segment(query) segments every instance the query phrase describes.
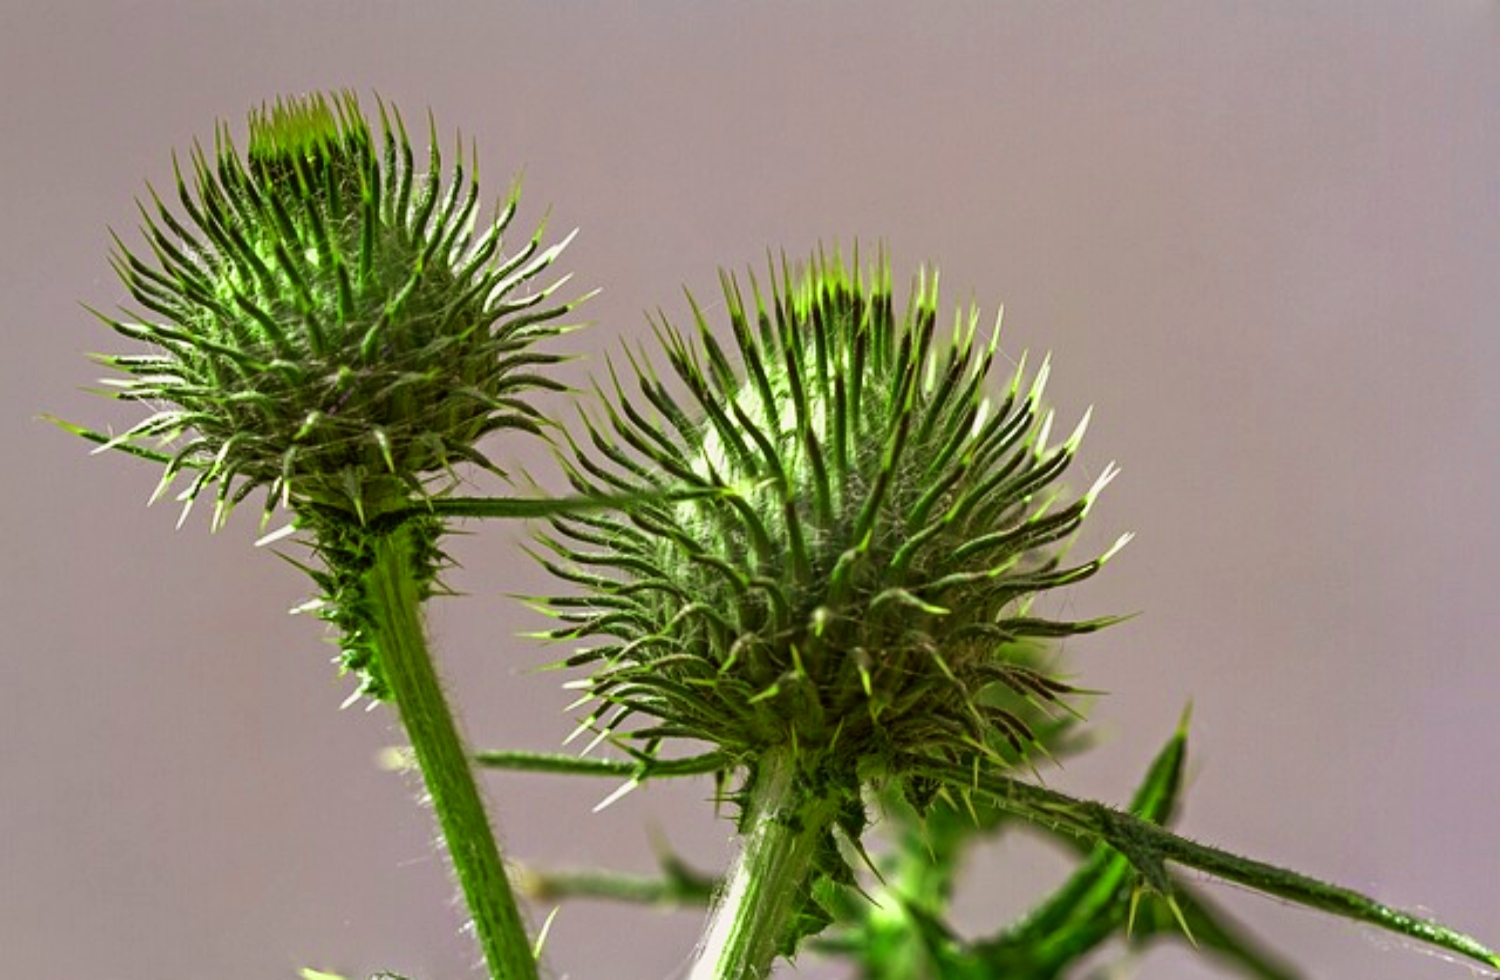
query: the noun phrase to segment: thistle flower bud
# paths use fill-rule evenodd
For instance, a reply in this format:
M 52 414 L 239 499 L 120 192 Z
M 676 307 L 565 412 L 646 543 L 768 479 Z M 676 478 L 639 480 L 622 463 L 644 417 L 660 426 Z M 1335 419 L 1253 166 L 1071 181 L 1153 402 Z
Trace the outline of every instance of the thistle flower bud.
M 283 100 L 250 116 L 248 153 L 242 158 L 224 125 L 217 131 L 213 156 L 195 146 L 186 175 L 177 167 L 177 214 L 152 191 L 150 207 L 140 207 L 149 256 L 136 255 L 118 240 L 114 265 L 146 318 L 101 318 L 121 334 L 150 347 L 150 352 L 99 357 L 126 376 L 110 382 L 117 398 L 156 406 L 155 413 L 105 444 L 139 452 L 156 443 L 169 453 L 158 496 L 183 472 L 194 475 L 179 497 L 187 506 L 215 484 L 215 525 L 256 488 L 267 488 L 266 509 L 306 504 L 365 517 L 426 493 L 460 461 L 495 468 L 476 446 L 483 435 L 505 427 L 539 432 L 545 420 L 519 396 L 532 389 L 561 387 L 530 370 L 560 358 L 530 349 L 534 341 L 563 331 L 555 322 L 575 304 L 550 301 L 558 282 L 539 288 L 534 282 L 567 242 L 541 249 L 541 230 L 513 256 L 502 254 L 502 236 L 516 210 L 515 192 L 479 230 L 479 189 L 459 161 L 445 177 L 435 132 L 425 174 L 419 171 L 399 113 L 381 104 L 379 133 L 373 132 L 352 93 Z
M 768 298 L 751 278 L 751 305 L 734 277 L 722 280 L 735 351 L 723 348 L 695 305 L 695 337 L 659 322 L 656 331 L 684 397 L 674 396 L 644 355 L 629 358 L 640 376 L 638 398 L 629 397 L 616 374 L 605 420 L 588 422 L 588 447 L 575 446 L 569 476 L 582 493 L 660 490 L 676 485 L 726 488 L 696 500 L 636 505 L 627 515 L 558 518 L 541 541 L 556 557 L 543 560 L 555 574 L 580 586 L 583 594 L 549 599 L 546 607 L 566 624 L 548 635 L 590 643 L 562 663 L 593 671 L 581 682 L 586 728 L 643 743 L 646 752 L 672 736 L 708 741 L 751 769 L 770 750 L 791 751 L 821 791 L 856 801 L 862 783 L 892 780 L 933 762 L 966 767 L 984 756 L 1014 762 L 1034 744 L 1031 706 L 1057 708 L 1073 688 L 1038 667 L 1037 642 L 1098 629 L 1115 620 L 1055 621 L 1030 614 L 1036 595 L 1092 576 L 1125 540 L 1092 560 L 1067 566 L 1062 554 L 1115 469 L 1110 466 L 1087 493 L 1066 501 L 1057 486 L 1079 446 L 1084 424 L 1062 443 L 1048 441 L 1053 416 L 1041 406 L 1047 364 L 1026 384 L 1024 361 L 996 404 L 988 395 L 999 330 L 983 340 L 973 309 L 956 318 L 950 343 L 937 343 L 937 277 L 920 277 L 904 315 L 895 314 L 886 264 L 865 275 L 819 255 L 799 274 L 773 268 Z

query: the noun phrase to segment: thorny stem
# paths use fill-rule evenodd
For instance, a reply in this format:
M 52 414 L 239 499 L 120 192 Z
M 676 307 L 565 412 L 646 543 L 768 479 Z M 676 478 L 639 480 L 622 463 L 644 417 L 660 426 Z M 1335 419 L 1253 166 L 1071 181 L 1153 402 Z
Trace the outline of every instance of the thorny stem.
M 722 487 L 683 486 L 659 491 L 628 493 L 575 495 L 550 497 L 457 497 L 435 498 L 413 506 L 412 511 L 457 518 L 539 518 L 596 511 L 621 509 L 644 503 L 693 500 L 721 496 L 726 492 Z M 407 514 L 391 515 L 399 520 Z
M 381 664 L 422 774 L 460 885 L 472 917 L 475 934 L 493 980 L 536 980 L 539 971 L 462 741 L 433 665 L 420 612 L 420 599 L 405 528 L 374 537 L 372 567 L 367 571 L 372 623 Z
M 474 753 L 475 762 L 482 767 L 521 772 L 533 772 L 569 775 L 604 776 L 622 776 L 641 780 L 707 774 L 725 770 L 730 762 L 723 753 L 713 752 L 673 759 L 652 759 L 635 762 L 585 758 L 561 754 L 503 750 L 481 750 Z
M 660 875 L 636 874 L 590 869 L 545 870 L 528 867 L 518 868 L 517 883 L 528 899 L 539 902 L 555 902 L 574 899 L 594 899 L 638 904 L 680 906 L 707 906 L 714 895 L 718 882 L 714 877 L 698 873 L 677 861 Z
M 1055 791 L 999 775 L 981 775 L 975 785 L 1000 807 L 1081 838 L 1108 844 L 1124 855 L 1150 888 L 1170 896 L 1171 891 L 1165 868 L 1166 861 L 1182 865 L 1312 909 L 1362 922 L 1457 953 L 1492 967 L 1500 967 L 1500 955 L 1474 938 L 1417 915 L 1387 906 L 1359 893 L 1303 874 L 1184 839 L 1153 823 L 1093 801 L 1080 800 Z
M 415 514 L 427 514 L 441 517 L 466 518 L 526 519 L 613 509 L 644 502 L 700 499 L 722 495 L 725 491 L 717 486 L 685 486 L 652 492 L 528 497 L 439 497 L 425 500 L 375 517 L 375 527 L 393 528 Z M 149 449 L 131 442 L 117 443 L 112 436 L 45 414 L 42 418 L 75 435 L 98 445 L 164 465 L 173 463 L 173 454 Z
M 805 893 L 817 850 L 837 813 L 837 802 L 813 794 L 800 778 L 796 757 L 789 748 L 770 751 L 758 760 L 744 814 L 742 849 L 716 902 L 690 980 L 763 980 L 769 976 L 781 943 Z

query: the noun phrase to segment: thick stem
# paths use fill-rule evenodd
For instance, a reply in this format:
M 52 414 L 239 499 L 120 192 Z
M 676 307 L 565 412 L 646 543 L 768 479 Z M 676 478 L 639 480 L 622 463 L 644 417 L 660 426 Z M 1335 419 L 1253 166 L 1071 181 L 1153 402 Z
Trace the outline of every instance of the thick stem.
M 373 563 L 367 574 L 370 617 L 381 667 L 420 768 L 460 886 L 472 916 L 474 931 L 493 980 L 536 980 L 539 971 L 472 770 L 470 758 L 462 742 L 432 662 L 421 616 L 419 586 L 408 529 L 400 529 L 373 540 Z
M 789 749 L 771 752 L 758 760 L 746 807 L 742 848 L 718 899 L 689 980 L 762 980 L 769 977 L 783 937 L 805 897 L 814 857 L 837 812 L 837 801 L 812 795 L 800 777 L 795 757 Z

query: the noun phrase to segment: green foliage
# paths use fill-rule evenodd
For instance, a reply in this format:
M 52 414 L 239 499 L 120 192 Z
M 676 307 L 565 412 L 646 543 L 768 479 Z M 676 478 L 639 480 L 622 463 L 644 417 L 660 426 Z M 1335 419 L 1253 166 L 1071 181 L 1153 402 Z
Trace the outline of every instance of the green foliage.
M 972 846 L 1003 831 L 1014 831 L 1018 822 L 979 797 L 965 805 L 941 804 L 922 816 L 889 800 L 886 809 L 897 845 L 882 863 L 883 887 L 872 902 L 848 902 L 843 909 L 844 918 L 828 943 L 858 963 L 862 980 L 958 980 L 997 977 L 1051 980 L 1061 977 L 1112 938 L 1124 938 L 1136 946 L 1159 938 L 1191 941 L 1254 980 L 1294 980 L 1298 975 L 1190 888 L 1175 881 L 1172 896 L 1145 893 L 1128 861 L 1110 846 L 1079 847 L 1075 838 L 1060 836 L 1058 841 L 1077 853 L 1081 863 L 1065 882 L 1020 920 L 988 937 L 964 939 L 944 921 L 952 896 L 952 878 Z M 1179 805 L 1186 754 L 1185 724 L 1157 755 L 1131 803 L 1130 812 L 1153 823 L 1168 824 Z
M 515 192 L 482 223 L 478 189 L 461 162 L 445 174 L 435 141 L 421 173 L 398 112 L 380 104 L 377 132 L 350 93 L 283 100 L 252 115 L 243 157 L 221 124 L 212 155 L 196 147 L 176 176 L 176 211 L 154 193 L 142 209 L 145 253 L 116 242 L 115 268 L 144 314 L 100 318 L 143 350 L 104 356 L 114 397 L 155 409 L 116 437 L 60 422 L 71 433 L 164 467 L 157 497 L 185 474 L 184 512 L 212 487 L 215 527 L 251 492 L 266 490 L 265 515 L 285 505 L 313 551 L 314 608 L 341 634 L 341 667 L 359 676 L 359 695 L 393 702 L 406 728 L 491 977 L 532 980 L 538 967 L 461 738 L 434 670 L 421 614 L 448 562 L 438 544 L 455 517 L 548 518 L 542 562 L 576 591 L 541 601 L 562 623 L 544 635 L 584 645 L 560 665 L 582 670 L 582 726 L 625 753 L 625 761 L 481 752 L 479 765 L 627 779 L 712 774 L 737 807 L 745 847 L 721 882 L 664 853 L 661 878 L 525 871 L 520 882 L 547 901 L 583 895 L 656 902 L 716 902 L 692 980 L 757 980 L 808 945 L 854 963 L 862 980 L 1054 980 L 1109 942 L 1187 938 L 1253 980 L 1294 980 L 1298 976 L 1177 875 L 1184 866 L 1500 967 L 1500 956 L 1466 935 L 1341 887 L 1179 837 L 1167 829 L 1181 800 L 1186 723 L 1156 757 L 1127 811 L 1069 796 L 1025 777 L 1086 740 L 1053 643 L 1117 620 L 1052 621 L 1031 610 L 1036 597 L 1094 575 L 1128 538 L 1075 565 L 1064 554 L 1115 468 L 1075 497 L 1060 488 L 1088 421 L 1057 443 L 1042 398 L 1050 368 L 1018 368 L 992 397 L 999 328 L 984 337 L 972 308 L 939 337 L 936 278 L 922 274 L 898 315 L 884 258 L 867 271 L 819 253 L 800 270 L 771 267 L 767 289 L 723 277 L 732 347 L 723 346 L 696 305 L 694 330 L 654 324 L 671 374 L 659 379 L 650 355 L 630 353 L 631 380 L 611 366 L 612 391 L 559 460 L 578 497 L 498 500 L 452 496 L 460 462 L 502 472 L 477 447 L 484 435 L 509 427 L 550 438 L 555 427 L 526 398 L 564 387 L 543 372 L 561 357 L 533 349 L 574 306 L 537 282 L 567 242 L 543 249 L 540 231 L 508 257 L 501 240 L 517 208 Z M 1021 921 L 967 938 L 947 923 L 957 873 L 975 843 L 1025 825 L 1052 836 L 1078 858 L 1075 872 Z M 675 758 L 661 749 L 679 739 L 710 743 L 708 752 Z

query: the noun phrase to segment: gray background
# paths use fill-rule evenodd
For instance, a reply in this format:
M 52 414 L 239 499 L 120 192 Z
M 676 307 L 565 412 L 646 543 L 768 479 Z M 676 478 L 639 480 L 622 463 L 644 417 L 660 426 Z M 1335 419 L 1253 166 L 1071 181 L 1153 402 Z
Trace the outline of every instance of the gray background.
M 35 419 L 44 410 L 96 425 L 127 423 L 133 414 L 82 392 L 99 375 L 83 353 L 120 347 L 77 303 L 112 308 L 125 297 L 106 264 L 108 226 L 133 236 L 133 197 L 170 181 L 170 153 L 276 94 L 349 86 L 474 137 L 493 193 L 525 167 L 524 224 L 550 206 L 554 230 L 584 229 L 562 266 L 600 287 L 567 375 L 580 384 L 622 337 L 646 338 L 644 309 L 684 314 L 683 284 L 712 302 L 716 267 L 760 264 L 768 247 L 800 255 L 822 242 L 888 242 L 902 282 L 925 259 L 940 264 L 949 299 L 1007 305 L 1005 350 L 1054 352 L 1053 399 L 1065 421 L 1096 405 L 1078 484 L 1116 458 L 1125 470 L 1095 512 L 1093 545 L 1131 528 L 1140 536 L 1100 578 L 1065 603 L 1079 615 L 1141 610 L 1141 618 L 1067 649 L 1084 683 L 1110 692 L 1092 710 L 1103 746 L 1050 777 L 1052 785 L 1121 802 L 1189 699 L 1196 709 L 1186 833 L 1367 889 L 1500 942 L 1500 664 L 1495 641 L 1500 347 L 1500 5 L 1490 2 L 835 3 L 810 5 L 150 2 L 41 5 L 0 5 L 0 279 L 4 305 L 0 630 L 0 962 L 7 977 L 276 980 L 307 964 L 359 974 L 386 967 L 426 978 L 474 976 L 445 871 L 408 783 L 371 763 L 394 737 L 388 713 L 347 710 L 318 623 L 284 613 L 308 592 L 298 571 L 253 548 L 253 513 L 210 536 L 201 513 L 175 534 L 173 506 L 143 510 L 153 468 L 123 457 L 90 458 L 84 446 Z M 443 603 L 433 621 L 476 744 L 550 750 L 569 729 L 557 676 L 526 672 L 554 655 L 515 635 L 541 623 L 506 595 L 547 585 L 515 547 L 520 528 L 487 527 L 456 545 L 465 600 Z M 508 844 L 528 861 L 650 868 L 649 825 L 704 865 L 724 860 L 729 830 L 706 813 L 703 783 L 651 789 L 593 816 L 608 785 L 529 776 L 490 781 Z M 583 906 L 565 908 L 553 931 L 551 966 L 560 978 L 663 978 L 678 975 L 697 933 L 694 915 Z M 1465 978 L 1466 969 L 1341 923 L 1218 886 L 1207 887 L 1323 978 Z M 980 857 L 959 911 L 966 929 L 996 923 L 1062 873 L 1050 852 L 1019 842 Z M 1201 978 L 1224 975 L 1179 951 L 1147 955 L 1136 976 Z M 840 975 L 809 958 L 801 976 Z

